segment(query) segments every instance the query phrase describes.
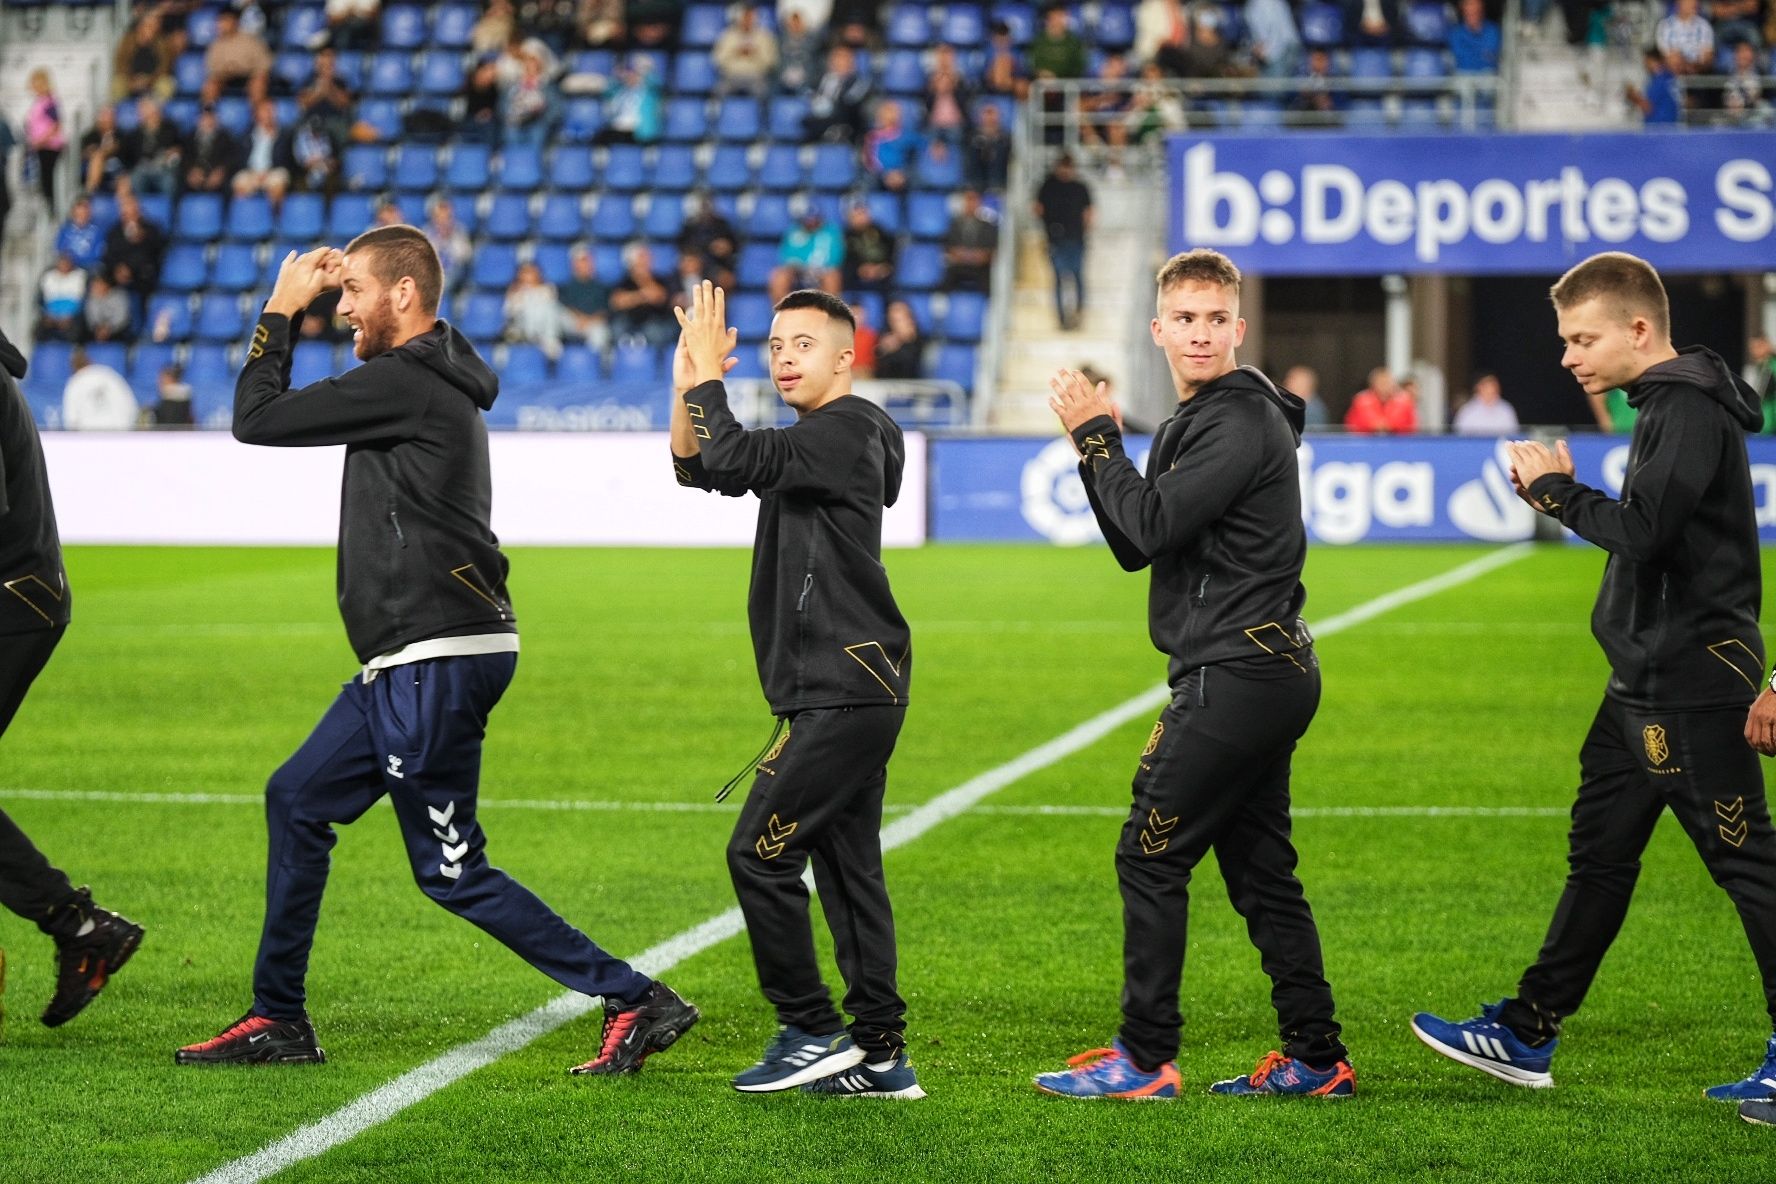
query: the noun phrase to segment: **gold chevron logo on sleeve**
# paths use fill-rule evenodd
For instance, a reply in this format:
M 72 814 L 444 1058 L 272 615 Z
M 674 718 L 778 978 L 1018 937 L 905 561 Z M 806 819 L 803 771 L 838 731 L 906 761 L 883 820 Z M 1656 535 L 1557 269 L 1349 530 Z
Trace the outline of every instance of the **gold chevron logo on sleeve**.
M 269 333 L 264 323 L 256 324 L 248 356 L 249 361 L 262 357 L 264 353 L 264 345 L 269 341 Z
M 694 483 L 689 470 L 675 460 L 673 468 L 677 482 L 682 486 L 690 486 Z
M 1179 821 L 1179 817 L 1163 818 L 1159 815 L 1156 808 L 1150 808 L 1148 827 L 1156 834 L 1166 834 L 1175 828 Z
M 699 405 L 690 403 L 687 401 L 685 405 L 691 417 L 695 421 L 692 425 L 695 434 L 698 438 L 706 440 L 712 438 L 706 426 L 701 422 L 705 417 L 704 409 Z
M 1082 442 L 1082 452 L 1084 457 L 1095 462 L 1100 459 L 1107 459 L 1109 455 L 1106 437 L 1101 434 L 1086 436 Z
M 793 821 L 787 824 L 781 822 L 778 815 L 774 813 L 769 820 L 765 834 L 761 835 L 755 844 L 755 849 L 762 860 L 770 860 L 779 857 L 785 849 L 787 839 L 796 832 L 799 824 Z
M 1734 827 L 1730 829 L 1724 825 L 1717 828 L 1723 840 L 1736 848 L 1741 847 L 1748 835 L 1748 822 L 1742 820 Z
M 1730 824 L 1738 821 L 1743 812 L 1744 804 L 1742 795 L 1730 803 L 1724 803 L 1718 800 L 1713 803 L 1716 814 Z
M 48 624 L 54 624 L 53 617 L 25 591 L 25 585 L 34 585 L 52 601 L 59 604 L 65 597 L 65 588 L 53 588 L 36 573 L 6 581 L 3 587 L 21 600 Z

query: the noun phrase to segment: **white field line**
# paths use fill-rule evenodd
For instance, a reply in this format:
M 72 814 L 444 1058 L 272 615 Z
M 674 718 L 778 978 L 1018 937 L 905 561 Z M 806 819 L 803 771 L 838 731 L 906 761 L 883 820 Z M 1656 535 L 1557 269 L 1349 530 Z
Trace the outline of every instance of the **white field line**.
M 473 1041 L 463 1044 L 381 1086 L 330 1115 L 302 1127 L 254 1153 L 227 1163 L 200 1179 L 196 1184 L 254 1184 L 298 1163 L 325 1153 L 463 1078 L 471 1072 L 596 1009 L 593 998 L 569 992 Z M 1086 747 L 1128 721 L 1149 715 L 1167 701 L 1170 691 L 1162 685 L 1116 705 L 1055 738 L 940 795 L 886 825 L 881 833 L 884 852 L 907 844 L 937 826 L 972 809 L 987 796 Z M 1322 622 L 1315 632 L 1325 638 L 1388 611 L 1466 583 L 1525 556 L 1531 544 L 1517 544 L 1488 554 L 1435 577 L 1402 588 Z M 739 908 L 731 908 L 650 948 L 630 961 L 643 974 L 657 977 L 684 960 L 740 933 L 744 928 Z

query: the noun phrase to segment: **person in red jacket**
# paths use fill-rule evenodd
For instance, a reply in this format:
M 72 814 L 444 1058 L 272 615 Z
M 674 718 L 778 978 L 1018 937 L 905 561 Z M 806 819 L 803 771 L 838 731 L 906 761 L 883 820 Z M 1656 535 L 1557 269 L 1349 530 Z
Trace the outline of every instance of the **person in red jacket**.
M 1395 379 L 1390 369 L 1384 366 L 1373 369 L 1369 375 L 1369 386 L 1354 397 L 1344 421 L 1346 427 L 1350 432 L 1362 434 L 1409 434 L 1417 431 L 1417 407 L 1411 393 Z

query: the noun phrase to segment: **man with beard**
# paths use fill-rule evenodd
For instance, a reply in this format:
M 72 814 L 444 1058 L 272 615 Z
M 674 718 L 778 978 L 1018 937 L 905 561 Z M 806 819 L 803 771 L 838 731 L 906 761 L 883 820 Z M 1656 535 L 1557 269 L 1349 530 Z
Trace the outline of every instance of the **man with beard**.
M 354 821 L 386 793 L 391 799 L 417 883 L 426 896 L 485 930 L 538 970 L 575 991 L 605 1000 L 601 1052 L 571 1072 L 604 1075 L 633 1073 L 697 1022 L 697 1008 L 602 949 L 488 860 L 476 812 L 481 750 L 487 719 L 513 676 L 519 647 L 514 611 L 505 589 L 508 564 L 490 529 L 491 477 L 484 412 L 497 397 L 498 379 L 455 328 L 436 317 L 443 276 L 436 252 L 418 228 L 399 224 L 366 231 L 342 251 L 324 248 L 285 258 L 235 389 L 234 434 L 241 442 L 275 446 L 346 446 L 339 543 L 338 598 L 349 639 L 362 665 L 303 745 L 271 778 L 266 791 L 269 849 L 266 906 L 249 1011 L 214 1038 L 177 1050 L 178 1063 L 324 1061 L 305 1008 L 305 977 L 337 824 Z M 291 391 L 292 347 L 309 304 L 336 288 L 363 367 Z
M 0 332 L 0 736 L 6 731 L 37 675 L 43 670 L 69 624 L 71 604 L 42 447 L 31 412 L 16 381 L 26 376 L 26 361 L 4 334 Z M 40 1019 L 49 1027 L 60 1026 L 80 1012 L 135 951 L 145 932 L 140 926 L 95 904 L 88 888 L 74 889 L 65 873 L 51 864 L 7 814 L 0 809 L 0 905 L 35 924 L 56 942 L 58 974 L 54 997 Z

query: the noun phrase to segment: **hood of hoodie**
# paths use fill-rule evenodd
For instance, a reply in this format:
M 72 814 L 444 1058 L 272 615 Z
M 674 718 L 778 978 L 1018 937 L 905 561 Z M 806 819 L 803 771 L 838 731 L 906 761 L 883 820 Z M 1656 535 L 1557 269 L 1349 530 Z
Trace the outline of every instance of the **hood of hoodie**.
M 1183 407 L 1186 412 L 1203 403 L 1205 395 L 1222 396 L 1241 394 L 1252 394 L 1266 399 L 1278 407 L 1291 429 L 1296 444 L 1300 443 L 1305 423 L 1305 400 L 1279 387 L 1266 375 L 1254 367 L 1243 365 L 1204 385 Z
M 497 397 L 499 384 L 497 376 L 475 350 L 471 342 L 448 322 L 440 319 L 431 330 L 398 347 L 398 352 L 404 352 L 436 373 L 443 381 L 462 392 L 484 411 L 491 408 Z
M 1638 409 L 1649 398 L 1668 384 L 1684 384 L 1699 389 L 1726 407 L 1731 415 L 1747 430 L 1755 430 L 1762 426 L 1763 416 L 1760 397 L 1716 352 L 1704 346 L 1691 346 L 1680 350 L 1677 358 L 1651 366 L 1626 388 L 1628 404 Z
M 17 379 L 23 379 L 27 372 L 27 364 L 21 353 L 5 335 L 4 332 L 0 332 L 0 368 Z

